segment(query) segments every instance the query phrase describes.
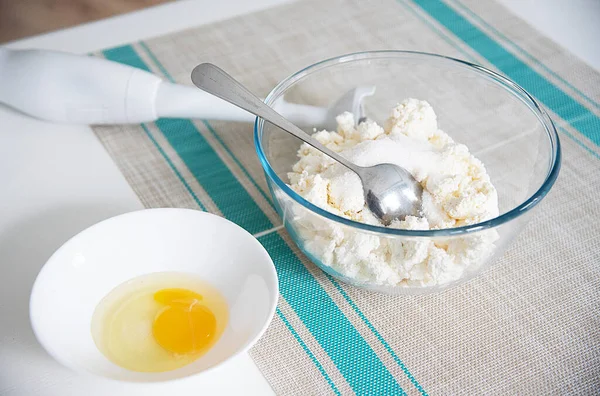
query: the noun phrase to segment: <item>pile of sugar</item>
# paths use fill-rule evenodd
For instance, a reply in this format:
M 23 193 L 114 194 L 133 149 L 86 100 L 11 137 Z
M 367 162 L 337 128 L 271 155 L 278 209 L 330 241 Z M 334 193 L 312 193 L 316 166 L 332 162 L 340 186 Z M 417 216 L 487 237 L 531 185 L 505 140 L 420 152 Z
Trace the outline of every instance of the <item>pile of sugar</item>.
M 319 131 L 312 136 L 320 142 L 358 165 L 369 166 L 381 163 L 394 163 L 408 170 L 423 187 L 423 212 L 421 217 L 409 216 L 404 220 L 393 222 L 390 227 L 402 229 L 421 230 L 449 228 L 478 223 L 498 216 L 497 194 L 482 163 L 471 154 L 465 145 L 456 143 L 445 133 L 437 128 L 437 117 L 428 102 L 408 98 L 394 108 L 384 128 L 369 119 L 356 126 L 353 114 L 346 112 L 337 117 L 338 131 Z M 324 219 L 305 210 L 295 210 L 293 224 L 307 252 L 342 275 L 354 280 L 378 285 L 429 286 L 451 282 L 482 263 L 491 253 L 498 235 L 493 231 L 435 241 L 428 238 L 387 238 L 364 232 Z M 365 205 L 361 182 L 357 175 L 307 144 L 303 144 L 298 151 L 299 160 L 288 175 L 291 188 L 312 203 L 334 214 L 367 224 L 382 225 Z

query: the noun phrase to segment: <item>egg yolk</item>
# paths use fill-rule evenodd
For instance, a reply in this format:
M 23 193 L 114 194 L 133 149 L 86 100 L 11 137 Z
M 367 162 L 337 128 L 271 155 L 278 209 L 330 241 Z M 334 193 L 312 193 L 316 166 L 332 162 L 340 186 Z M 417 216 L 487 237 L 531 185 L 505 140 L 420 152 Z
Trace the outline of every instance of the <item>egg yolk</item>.
M 214 314 L 201 303 L 202 296 L 189 290 L 183 289 L 164 289 L 154 293 L 154 300 L 165 306 L 156 316 L 153 325 L 153 335 L 158 344 L 165 349 L 176 354 L 186 354 L 199 352 L 211 343 L 216 331 L 216 319 Z

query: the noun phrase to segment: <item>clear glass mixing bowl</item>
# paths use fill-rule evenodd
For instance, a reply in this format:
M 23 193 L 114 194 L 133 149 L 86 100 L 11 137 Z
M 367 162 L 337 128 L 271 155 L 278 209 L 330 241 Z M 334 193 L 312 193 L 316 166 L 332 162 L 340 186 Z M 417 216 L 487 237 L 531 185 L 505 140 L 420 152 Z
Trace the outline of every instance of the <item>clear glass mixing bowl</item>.
M 428 101 L 438 116 L 438 126 L 456 141 L 467 145 L 472 153 L 483 162 L 498 192 L 500 216 L 481 223 L 457 228 L 434 230 L 400 230 L 363 224 L 330 213 L 310 203 L 288 187 L 288 174 L 298 159 L 296 155 L 301 141 L 259 118 L 255 125 L 255 145 L 276 207 L 288 231 L 300 249 L 323 271 L 344 282 L 370 290 L 393 294 L 417 294 L 438 291 L 465 281 L 479 273 L 504 251 L 531 217 L 532 210 L 550 190 L 559 173 L 561 152 L 557 132 L 548 115 L 530 95 L 515 83 L 496 73 L 474 64 L 433 54 L 397 51 L 379 51 L 358 53 L 330 59 L 307 67 L 278 84 L 264 101 L 271 106 L 281 100 L 302 104 L 328 107 L 349 90 L 361 85 L 374 85 L 377 93 L 365 101 L 366 115 L 382 125 L 393 107 L 405 98 L 415 98 Z M 444 249 L 458 263 L 452 275 L 435 284 L 429 279 L 417 282 L 403 282 L 394 285 L 382 284 L 375 280 L 367 281 L 360 271 L 351 273 L 336 261 L 336 249 L 345 248 L 345 260 L 350 260 L 355 268 L 369 264 L 368 252 L 361 251 L 362 241 L 396 246 L 395 260 L 412 259 L 434 247 Z M 324 249 L 333 233 L 341 233 L 356 245 Z M 439 264 L 428 258 L 417 265 L 430 267 L 431 271 L 439 271 Z M 305 128 L 310 134 L 313 128 Z

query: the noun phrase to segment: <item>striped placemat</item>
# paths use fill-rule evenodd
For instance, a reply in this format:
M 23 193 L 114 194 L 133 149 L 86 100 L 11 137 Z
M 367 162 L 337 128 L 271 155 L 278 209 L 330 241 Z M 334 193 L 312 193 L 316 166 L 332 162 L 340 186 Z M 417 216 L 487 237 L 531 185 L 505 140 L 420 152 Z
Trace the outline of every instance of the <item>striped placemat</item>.
M 496 70 L 515 80 L 544 104 L 560 129 L 564 158 L 558 182 L 518 241 L 488 272 L 466 284 L 432 296 L 392 297 L 368 293 L 336 282 L 307 261 L 293 245 L 273 207 L 252 142 L 252 126 L 248 124 L 165 118 L 149 124 L 93 128 L 146 207 L 182 207 L 208 211 L 224 216 L 256 235 L 272 256 L 280 278 L 281 296 L 275 319 L 265 335 L 250 354 L 277 394 L 344 394 L 591 394 L 600 391 L 600 208 L 596 201 L 600 187 L 600 75 L 492 1 L 462 0 L 389 0 L 367 1 L 318 0 L 298 2 L 196 29 L 103 51 L 100 56 L 151 71 L 173 81 L 188 84 L 191 69 L 205 60 L 222 66 L 258 94 L 265 95 L 280 79 L 316 61 L 349 52 L 380 49 L 402 49 L 438 53 L 468 60 Z

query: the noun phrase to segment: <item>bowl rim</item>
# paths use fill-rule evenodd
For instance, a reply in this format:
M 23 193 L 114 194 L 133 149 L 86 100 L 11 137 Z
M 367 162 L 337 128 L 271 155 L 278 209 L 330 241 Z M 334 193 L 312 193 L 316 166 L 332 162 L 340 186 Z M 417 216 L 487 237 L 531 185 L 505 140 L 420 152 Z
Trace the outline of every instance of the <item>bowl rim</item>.
M 44 264 L 36 276 L 30 294 L 28 306 L 29 310 L 28 314 L 31 327 L 35 337 L 44 350 L 59 363 L 79 374 L 90 377 L 101 378 L 118 383 L 172 383 L 182 381 L 189 378 L 206 375 L 244 353 L 254 346 L 264 334 L 272 322 L 275 315 L 279 299 L 279 279 L 275 265 L 270 255 L 264 246 L 249 232 L 235 223 L 225 218 L 209 212 L 185 208 L 166 208 L 148 208 L 127 212 L 104 219 L 87 227 L 70 238 L 57 248 Z M 85 237 L 91 230 L 107 223 L 119 221 L 127 217 L 160 215 L 165 213 L 171 214 L 176 212 L 192 215 L 208 216 L 230 224 L 241 230 L 244 235 L 254 240 L 256 246 L 268 261 L 270 273 L 273 277 L 269 283 L 272 290 L 273 300 L 266 320 L 257 331 L 254 337 L 250 339 L 238 349 L 222 361 L 201 371 L 179 377 L 164 379 L 152 379 L 135 380 L 105 376 L 89 370 L 83 366 L 74 364 L 63 357 L 49 341 L 44 331 L 39 325 L 39 321 L 35 316 L 38 308 L 40 297 L 39 287 L 47 273 L 53 266 L 57 266 L 61 255 L 68 249 L 70 245 Z
M 430 230 L 406 230 L 366 224 L 345 218 L 327 211 L 313 204 L 291 189 L 276 173 L 271 166 L 263 149 L 261 137 L 263 132 L 264 120 L 257 116 L 254 125 L 254 138 L 255 148 L 265 174 L 274 181 L 276 185 L 295 201 L 310 211 L 335 222 L 365 231 L 392 236 L 422 237 L 452 236 L 472 233 L 497 227 L 514 219 L 524 214 L 534 207 L 547 195 L 557 178 L 561 167 L 561 147 L 559 137 L 555 125 L 542 106 L 524 89 L 512 80 L 482 66 L 466 61 L 442 55 L 416 51 L 391 50 L 357 52 L 334 57 L 318 62 L 306 67 L 284 79 L 272 89 L 265 99 L 265 103 L 271 106 L 281 93 L 298 81 L 313 72 L 336 64 L 349 62 L 358 60 L 392 58 L 419 58 L 452 63 L 455 66 L 470 70 L 483 77 L 494 82 L 502 87 L 528 107 L 537 117 L 549 137 L 552 151 L 552 162 L 545 179 L 538 190 L 520 204 L 507 212 L 491 219 L 475 224 L 453 228 Z

